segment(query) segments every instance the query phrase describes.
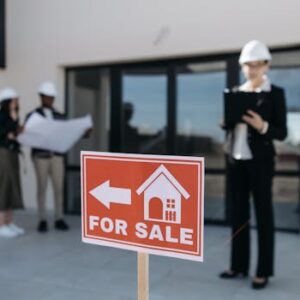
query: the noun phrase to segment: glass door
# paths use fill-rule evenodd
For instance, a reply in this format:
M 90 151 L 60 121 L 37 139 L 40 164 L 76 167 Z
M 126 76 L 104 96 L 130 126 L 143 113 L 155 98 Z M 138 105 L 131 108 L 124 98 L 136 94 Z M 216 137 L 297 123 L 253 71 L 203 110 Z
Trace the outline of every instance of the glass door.
M 300 120 L 300 50 L 294 51 L 284 51 L 272 53 L 272 57 L 271 68 L 268 74 L 272 84 L 276 85 L 284 89 L 287 106 L 288 135 L 287 139 L 281 142 L 274 141 L 276 152 L 275 176 L 273 183 L 273 197 L 275 221 L 275 225 L 277 229 L 292 231 L 300 231 L 300 180 L 299 176 L 300 168 L 300 140 L 299 136 Z M 240 81 L 244 83 L 245 79 L 240 71 Z M 255 219 L 252 223 L 255 224 Z
M 80 182 L 80 151 L 84 150 L 97 151 L 109 151 L 110 101 L 110 79 L 108 69 L 92 68 L 85 69 L 71 70 L 67 72 L 67 80 L 68 84 L 67 97 L 67 112 L 68 118 L 75 118 L 90 114 L 93 120 L 93 130 L 89 138 L 82 138 L 68 153 L 66 159 L 66 182 L 65 205 L 67 212 L 72 213 L 80 213 L 81 205 Z
M 300 51 L 294 51 L 282 52 L 273 54 L 272 67 L 269 75 L 272 83 L 284 88 L 287 104 L 288 138 L 284 141 L 275 143 L 277 155 L 276 158 L 276 170 L 273 188 L 273 196 L 275 208 L 275 223 L 277 228 L 299 230 L 300 220 L 300 179 L 299 175 L 300 171 L 300 138 L 299 134 L 300 122 Z
M 187 64 L 176 69 L 177 79 L 177 118 L 176 141 L 176 153 L 180 155 L 201 156 L 205 157 L 205 166 L 206 170 L 205 183 L 205 209 L 206 219 L 217 221 L 225 221 L 225 162 L 223 149 L 224 137 L 224 133 L 220 128 L 219 124 L 223 114 L 223 91 L 226 86 L 226 63 L 221 61 L 220 62 L 200 63 Z

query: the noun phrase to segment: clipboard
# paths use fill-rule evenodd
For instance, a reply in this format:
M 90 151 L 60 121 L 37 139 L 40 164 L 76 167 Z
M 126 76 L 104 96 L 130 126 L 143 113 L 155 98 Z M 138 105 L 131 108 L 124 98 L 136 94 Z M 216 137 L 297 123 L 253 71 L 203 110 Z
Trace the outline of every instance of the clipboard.
M 258 113 L 263 119 L 267 119 L 270 112 L 270 107 L 267 95 L 267 92 L 262 92 L 258 93 L 254 92 L 231 91 L 225 90 L 224 95 L 224 120 L 226 125 L 234 125 L 237 123 L 245 123 L 242 119 L 243 115 L 247 114 L 247 110 L 252 110 Z

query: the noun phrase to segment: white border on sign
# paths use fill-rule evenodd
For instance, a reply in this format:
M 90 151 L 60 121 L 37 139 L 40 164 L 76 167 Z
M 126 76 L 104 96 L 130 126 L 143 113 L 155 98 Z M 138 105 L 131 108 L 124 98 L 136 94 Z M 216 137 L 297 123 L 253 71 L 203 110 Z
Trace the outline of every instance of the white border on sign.
M 172 257 L 203 262 L 204 220 L 204 158 L 200 157 L 189 157 L 181 156 L 159 155 L 127 154 L 121 153 L 100 152 L 86 151 L 81 151 L 81 196 L 82 218 L 82 222 L 81 226 L 82 230 L 82 241 L 86 243 L 108 246 L 116 248 L 124 249 L 152 254 Z M 84 201 L 86 194 L 86 174 L 85 169 L 86 165 L 85 160 L 88 159 L 117 160 L 140 162 L 144 162 L 176 164 L 186 164 L 197 165 L 198 169 L 198 178 L 201 179 L 201 191 L 198 187 L 198 205 L 199 209 L 198 214 L 198 235 L 197 252 L 181 250 L 174 248 L 170 248 L 154 246 L 118 240 L 92 236 L 87 234 L 86 230 L 87 226 L 86 221 L 86 201 Z M 203 176 L 201 176 L 200 163 L 202 166 L 202 172 Z M 200 199 L 200 192 L 202 195 L 202 199 Z M 201 251 L 199 248 L 199 243 L 201 246 Z

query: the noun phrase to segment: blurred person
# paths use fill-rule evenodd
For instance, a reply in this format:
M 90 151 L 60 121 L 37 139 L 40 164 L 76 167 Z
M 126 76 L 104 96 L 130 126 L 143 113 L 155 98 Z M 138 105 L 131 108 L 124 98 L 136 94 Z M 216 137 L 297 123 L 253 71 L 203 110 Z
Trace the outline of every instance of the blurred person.
M 18 95 L 16 91 L 10 88 L 5 88 L 0 93 L 0 237 L 15 237 L 24 233 L 24 229 L 13 223 L 13 209 L 23 209 L 24 207 L 22 197 L 20 182 L 19 158 L 20 148 L 19 144 L 16 139 L 18 134 L 22 131 L 22 127 L 19 126 L 19 112 Z
M 55 220 L 54 225 L 55 229 L 63 231 L 69 230 L 69 225 L 65 222 L 63 214 L 63 199 L 64 177 L 64 158 L 62 154 L 41 149 L 33 148 L 32 151 L 32 158 L 37 180 L 37 198 L 39 222 L 37 228 L 37 232 L 44 233 L 48 231 L 48 225 L 46 213 L 46 195 L 48 178 L 50 178 L 52 182 L 54 192 Z M 40 87 L 38 91 L 40 97 L 41 105 L 27 115 L 26 120 L 30 117 L 32 113 L 36 113 L 48 119 L 62 120 L 66 117 L 64 115 L 56 110 L 53 106 L 55 98 L 57 95 L 56 87 L 53 82 L 45 81 Z
M 136 126 L 132 125 L 132 121 L 134 114 L 135 109 L 133 103 L 127 101 L 123 103 L 123 113 L 124 125 L 123 129 L 124 135 L 124 151 L 128 153 L 155 153 L 153 152 L 161 153 L 163 150 L 159 148 L 163 147 L 163 144 L 166 137 L 166 127 L 161 129 L 160 131 L 155 134 L 148 135 L 139 134 L 139 130 Z
M 139 151 L 140 135 L 139 137 L 138 129 L 134 126 L 131 123 L 134 113 L 134 105 L 130 102 L 124 102 L 123 105 L 123 111 L 124 125 L 123 129 L 124 133 L 124 151 L 130 153 L 135 153 L 133 152 Z
M 248 276 L 250 257 L 250 210 L 249 197 L 252 193 L 256 217 L 258 240 L 258 262 L 255 276 L 252 281 L 252 288 L 261 289 L 267 286 L 269 277 L 274 275 L 274 221 L 272 201 L 272 182 L 274 171 L 274 158 L 275 152 L 272 140 L 284 140 L 287 134 L 285 94 L 283 89 L 273 85 L 267 75 L 271 60 L 271 55 L 267 47 L 259 41 L 249 41 L 243 48 L 239 60 L 246 82 L 234 90 L 241 92 L 261 93 L 261 97 L 268 103 L 268 114 L 265 118 L 250 109 L 242 118 L 244 122 L 232 125 L 224 124 L 224 128 L 227 132 L 228 142 L 228 164 L 232 195 L 232 231 L 231 254 L 231 264 L 229 270 L 221 273 L 220 277 L 226 279 Z

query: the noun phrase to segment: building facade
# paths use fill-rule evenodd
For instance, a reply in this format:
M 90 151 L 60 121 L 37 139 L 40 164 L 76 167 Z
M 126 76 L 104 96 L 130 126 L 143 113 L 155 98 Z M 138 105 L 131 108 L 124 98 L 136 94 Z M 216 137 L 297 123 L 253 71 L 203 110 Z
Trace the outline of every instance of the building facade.
M 58 85 L 59 93 L 55 103 L 58 109 L 66 112 L 70 118 L 92 113 L 95 124 L 91 139 L 80 141 L 66 156 L 66 208 L 68 212 L 80 213 L 79 166 L 79 150 L 85 150 L 205 156 L 206 160 L 206 218 L 215 222 L 226 222 L 230 216 L 230 194 L 226 188 L 226 161 L 223 151 L 224 135 L 218 125 L 223 113 L 223 88 L 240 84 L 243 80 L 239 70 L 238 57 L 241 46 L 251 39 L 258 39 L 265 42 L 273 52 L 273 65 L 270 75 L 272 82 L 285 88 L 289 112 L 300 112 L 300 37 L 298 12 L 300 7 L 299 1 L 293 0 L 263 1 L 253 0 L 250 5 L 238 0 L 186 1 L 161 0 L 153 1 L 130 0 L 126 1 L 88 0 L 42 0 L 1 0 L 1 6 L 4 10 L 0 37 L 2 41 L 0 80 L 0 88 L 12 85 L 20 94 L 21 115 L 23 120 L 26 113 L 39 104 L 37 89 L 43 80 L 52 80 Z M 299 230 L 299 216 L 296 212 L 299 199 L 299 156 L 286 150 L 284 146 L 279 144 L 274 187 L 274 198 L 277 217 L 277 228 Z M 22 176 L 24 196 L 27 207 L 35 207 L 35 179 L 28 149 L 24 149 L 28 173 Z

